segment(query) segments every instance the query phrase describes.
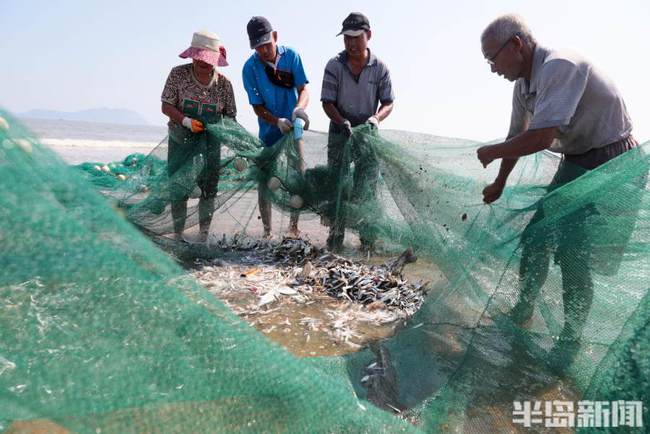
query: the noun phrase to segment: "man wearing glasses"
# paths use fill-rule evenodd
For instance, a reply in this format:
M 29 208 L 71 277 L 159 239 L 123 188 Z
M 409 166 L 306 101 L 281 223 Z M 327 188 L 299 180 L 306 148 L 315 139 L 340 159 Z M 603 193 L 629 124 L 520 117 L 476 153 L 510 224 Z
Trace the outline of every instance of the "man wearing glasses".
M 548 191 L 568 182 L 637 146 L 632 134 L 632 124 L 623 100 L 613 83 L 592 65 L 577 55 L 551 50 L 538 45 L 530 30 L 519 16 L 505 15 L 496 19 L 486 27 L 481 37 L 482 51 L 492 71 L 515 83 L 510 127 L 506 142 L 480 147 L 476 155 L 485 168 L 495 159 L 501 159 L 500 169 L 495 181 L 483 190 L 484 202 L 489 203 L 496 201 L 502 194 L 508 177 L 520 157 L 549 149 L 564 156 Z M 522 256 L 520 266 L 521 288 L 519 298 L 510 315 L 514 322 L 521 325 L 528 323 L 533 315 L 535 301 L 547 277 L 551 252 L 555 246 L 555 259 L 562 271 L 563 299 L 565 319 L 559 341 L 553 353 L 571 357 L 577 352 L 579 342 L 591 305 L 593 290 L 591 274 L 591 247 L 585 232 L 586 219 L 594 210 L 589 206 L 585 206 L 559 221 L 555 228 L 544 227 L 545 234 L 541 234 L 539 224 L 547 215 L 539 208 L 522 234 Z M 557 246 L 550 245 L 554 234 L 557 238 Z

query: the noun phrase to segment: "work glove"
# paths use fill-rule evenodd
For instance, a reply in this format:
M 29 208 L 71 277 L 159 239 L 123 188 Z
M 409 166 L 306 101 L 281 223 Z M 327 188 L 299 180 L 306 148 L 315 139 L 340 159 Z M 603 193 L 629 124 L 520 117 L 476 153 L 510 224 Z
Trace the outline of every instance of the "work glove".
M 367 119 L 366 123 L 370 125 L 373 129 L 378 129 L 379 127 L 379 121 L 377 117 L 375 116 L 371 116 L 371 117 Z
M 304 129 L 306 124 L 302 118 L 298 117 L 293 123 L 293 130 L 294 140 L 298 140 L 302 139 Z
M 194 133 L 198 133 L 204 131 L 204 126 L 202 122 L 188 117 L 184 117 L 182 121 L 182 125 Z
M 309 117 L 303 107 L 297 107 L 293 109 L 292 117 L 292 122 L 294 122 L 298 118 L 302 119 L 304 121 L 304 125 L 303 129 L 308 131 L 310 122 Z
M 285 118 L 279 118 L 277 121 L 276 125 L 280 130 L 283 134 L 284 134 L 288 133 L 291 129 L 293 125 L 292 125 L 291 121 Z
M 341 129 L 342 134 L 347 135 L 345 136 L 350 137 L 352 134 L 352 127 L 350 121 L 346 119 L 345 118 L 343 123 L 339 124 L 339 128 Z

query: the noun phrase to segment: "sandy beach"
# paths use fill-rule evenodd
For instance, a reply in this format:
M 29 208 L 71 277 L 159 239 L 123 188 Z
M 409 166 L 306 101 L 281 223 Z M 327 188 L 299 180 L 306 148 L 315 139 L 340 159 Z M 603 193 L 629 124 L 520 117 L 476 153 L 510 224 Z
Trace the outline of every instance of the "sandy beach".
M 282 286 L 287 279 L 279 276 L 285 271 L 281 266 L 264 265 L 264 271 L 255 276 L 243 278 L 239 275 L 260 265 L 247 261 L 243 253 L 239 257 L 231 255 L 230 261 L 205 262 L 202 267 L 190 266 L 188 272 L 196 275 L 209 291 L 219 298 L 236 313 L 272 340 L 282 345 L 296 355 L 304 357 L 340 355 L 363 349 L 369 342 L 390 337 L 407 317 L 400 315 L 396 316 L 386 311 L 369 311 L 362 305 L 332 298 L 326 294 L 310 294 L 308 302 L 296 302 L 294 297 L 281 297 L 260 309 L 260 301 L 265 292 L 250 291 L 256 286 Z M 44 143 L 55 151 L 67 164 L 74 165 L 86 162 L 107 163 L 121 160 L 133 153 L 149 154 L 159 143 L 152 139 L 157 130 L 150 131 L 149 136 L 140 132 L 134 136 L 148 142 L 125 140 L 128 133 L 117 126 L 107 129 L 87 126 L 90 131 L 80 131 L 80 125 L 31 122 Z M 227 206 L 220 207 L 213 217 L 206 248 L 234 234 L 254 240 L 262 237 L 263 229 L 257 203 L 257 191 L 242 191 L 229 199 Z M 324 248 L 329 228 L 323 225 L 319 216 L 311 213 L 303 213 L 299 225 L 301 237 L 318 248 Z M 381 264 L 391 258 L 382 251 L 382 242 L 378 243 L 378 253 L 371 256 L 359 251 L 359 239 L 355 233 L 348 231 L 341 255 L 372 264 Z M 309 132 L 305 158 L 309 167 L 325 163 L 326 134 Z M 412 282 L 437 281 L 444 278 L 434 265 L 421 262 L 405 267 L 404 274 Z M 289 212 L 274 208 L 272 216 L 273 236 L 271 242 L 279 243 L 288 233 Z M 191 243 L 197 239 L 198 227 L 187 227 L 184 233 L 186 240 Z M 217 275 L 201 272 L 204 265 L 220 271 Z M 68 128 L 67 132 L 52 130 L 53 125 L 59 128 Z M 228 282 L 227 288 L 217 289 L 222 282 Z M 188 206 L 196 205 L 197 199 L 190 199 Z

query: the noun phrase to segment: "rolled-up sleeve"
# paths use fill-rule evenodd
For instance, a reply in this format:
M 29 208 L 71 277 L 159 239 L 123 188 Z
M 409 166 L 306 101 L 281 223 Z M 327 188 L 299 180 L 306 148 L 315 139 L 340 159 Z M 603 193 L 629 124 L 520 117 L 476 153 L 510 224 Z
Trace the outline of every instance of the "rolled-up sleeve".
M 338 87 L 339 79 L 338 75 L 340 71 L 337 64 L 338 60 L 333 59 L 328 62 L 325 68 L 322 86 L 321 95 L 321 101 L 323 102 L 336 103 L 338 98 Z
M 581 68 L 573 62 L 563 59 L 555 59 L 545 63 L 541 72 L 538 85 L 537 96 L 535 104 L 534 113 L 530 122 L 529 129 L 536 129 L 565 126 L 570 124 L 585 90 L 589 76 L 589 70 Z

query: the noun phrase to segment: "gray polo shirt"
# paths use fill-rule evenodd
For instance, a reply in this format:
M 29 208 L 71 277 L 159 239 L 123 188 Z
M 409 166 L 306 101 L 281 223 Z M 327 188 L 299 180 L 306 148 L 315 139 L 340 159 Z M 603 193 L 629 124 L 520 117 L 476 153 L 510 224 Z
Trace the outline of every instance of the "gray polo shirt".
M 613 83 L 591 64 L 575 54 L 550 50 L 538 45 L 534 51 L 530 83 L 524 78 L 518 79 L 514 87 L 511 122 L 508 138 L 520 133 L 527 129 L 531 130 L 558 126 L 559 133 L 549 150 L 561 153 L 572 155 L 585 153 L 592 149 L 600 148 L 629 136 L 632 130 L 632 124 L 623 100 Z
M 380 102 L 384 104 L 393 102 L 394 98 L 389 70 L 386 65 L 369 50 L 369 60 L 358 77 L 354 76 L 347 64 L 347 53 L 343 51 L 329 61 L 325 68 L 320 101 L 333 103 L 344 118 L 349 120 L 353 126 L 361 124 L 376 113 Z M 330 122 L 330 131 L 337 131 L 336 123 Z

